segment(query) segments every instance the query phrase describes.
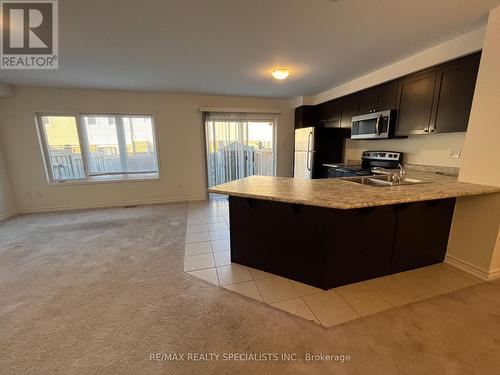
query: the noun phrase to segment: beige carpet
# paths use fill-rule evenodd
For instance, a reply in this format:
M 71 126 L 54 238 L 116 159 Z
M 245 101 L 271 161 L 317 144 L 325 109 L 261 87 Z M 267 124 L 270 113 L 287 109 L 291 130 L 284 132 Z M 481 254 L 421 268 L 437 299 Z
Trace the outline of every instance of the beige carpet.
M 500 367 L 500 283 L 483 283 L 452 293 L 366 317 L 328 329 L 199 280 L 182 272 L 186 214 L 186 204 L 165 205 L 20 216 L 0 223 L 0 374 L 234 374 L 275 373 L 279 370 L 302 374 L 323 373 L 350 374 L 494 374 Z M 223 360 L 207 362 L 163 362 L 150 360 L 151 353 L 171 353 L 175 352 L 256 353 L 345 353 L 351 356 L 350 362 L 228 362 Z

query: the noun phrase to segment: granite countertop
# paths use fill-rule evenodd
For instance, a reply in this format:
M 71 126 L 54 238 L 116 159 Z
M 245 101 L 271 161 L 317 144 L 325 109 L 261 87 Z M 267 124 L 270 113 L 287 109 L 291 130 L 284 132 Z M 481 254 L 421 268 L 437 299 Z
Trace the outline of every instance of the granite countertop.
M 457 181 L 457 177 L 442 175 L 436 173 L 419 171 L 408 171 L 407 177 L 431 182 L 432 183 L 384 187 L 378 187 L 363 185 L 338 179 L 322 179 L 306 180 L 281 177 L 253 176 L 212 187 L 209 192 L 241 197 L 300 204 L 306 205 L 342 209 L 351 209 L 394 204 L 438 199 L 496 193 L 500 192 L 499 187 L 460 182 Z

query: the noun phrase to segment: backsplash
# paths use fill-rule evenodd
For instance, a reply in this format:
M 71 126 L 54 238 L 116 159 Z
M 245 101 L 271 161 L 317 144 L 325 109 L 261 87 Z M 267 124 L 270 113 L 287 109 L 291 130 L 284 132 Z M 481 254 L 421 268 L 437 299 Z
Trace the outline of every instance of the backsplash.
M 453 158 L 449 156 L 452 150 L 463 149 L 466 132 L 460 133 L 435 134 L 427 135 L 414 135 L 407 138 L 399 139 L 377 140 L 357 140 L 347 139 L 346 142 L 344 160 L 360 160 L 362 152 L 366 150 L 381 150 L 400 151 L 405 153 L 404 163 L 408 164 L 449 167 L 460 168 L 460 158 Z
M 442 174 L 442 175 L 458 177 L 460 168 L 456 167 L 438 166 L 433 165 L 413 164 L 405 164 L 405 168 L 410 171 L 414 171 L 431 172 Z

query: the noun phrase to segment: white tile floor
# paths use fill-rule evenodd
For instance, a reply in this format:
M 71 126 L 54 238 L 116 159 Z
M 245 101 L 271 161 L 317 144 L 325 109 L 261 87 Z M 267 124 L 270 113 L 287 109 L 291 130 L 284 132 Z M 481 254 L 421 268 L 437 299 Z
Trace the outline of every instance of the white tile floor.
M 188 208 L 184 271 L 190 275 L 282 310 L 305 319 L 310 320 L 327 327 L 399 306 L 453 291 L 482 281 L 448 265 L 440 264 L 344 286 L 325 291 L 305 284 L 231 262 L 230 256 L 228 200 L 219 198 L 213 200 L 188 203 Z

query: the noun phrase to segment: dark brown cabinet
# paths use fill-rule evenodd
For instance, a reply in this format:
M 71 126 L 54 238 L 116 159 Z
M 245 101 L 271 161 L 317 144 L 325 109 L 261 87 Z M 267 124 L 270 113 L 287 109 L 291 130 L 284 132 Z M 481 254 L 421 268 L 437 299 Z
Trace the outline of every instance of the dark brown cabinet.
M 430 129 L 431 132 L 455 132 L 466 131 L 468 123 L 479 65 L 480 59 L 480 53 L 476 53 L 468 56 L 457 61 L 453 61 L 439 67 L 437 74 L 437 86 L 435 102 L 435 110 Z
M 399 80 L 398 89 L 398 119 L 395 134 L 400 135 L 455 132 L 466 131 L 479 67 L 481 53 L 479 52 L 452 61 L 427 70 L 410 75 Z
M 295 129 L 299 128 L 310 127 L 315 126 L 316 115 L 315 111 L 315 107 L 310 105 L 305 105 L 295 109 Z
M 380 111 L 394 109 L 396 108 L 397 84 L 396 80 L 361 91 L 358 94 L 359 105 L 357 114 L 365 114 Z
M 392 81 L 381 85 L 377 86 L 377 111 L 391 110 L 396 108 L 397 103 L 396 102 L 398 85 L 398 81 Z
M 326 290 L 335 287 L 442 262 L 445 256 L 455 202 L 455 198 L 354 209 L 335 209 L 281 202 L 229 196 L 231 242 L 231 261 L 321 288 Z M 309 248 L 314 250 L 303 251 Z
M 340 127 L 341 109 L 340 100 L 332 100 L 327 102 L 326 102 L 316 106 L 316 114 L 317 118 L 316 122 L 316 126 L 320 126 L 338 128 Z
M 357 93 L 340 98 L 341 108 L 341 119 L 340 124 L 341 128 L 351 128 L 352 122 L 352 117 L 358 113 L 359 109 L 359 97 Z
M 396 136 L 406 136 L 412 134 L 422 134 L 466 131 L 467 127 L 480 60 L 481 51 L 473 54 L 378 85 L 355 93 L 314 106 L 303 106 L 296 109 L 295 124 L 296 128 L 312 126 L 342 128 L 351 128 L 352 116 L 391 109 L 397 109 Z
M 377 87 L 361 91 L 358 95 L 358 109 L 356 114 L 365 114 L 375 112 L 377 111 L 377 100 L 378 102 L 377 93 Z
M 398 118 L 395 132 L 397 135 L 424 134 L 428 133 L 433 109 L 434 99 L 434 94 L 437 76 L 437 69 L 430 69 L 404 78 L 399 80 L 398 89 Z
M 326 121 L 325 126 L 328 127 L 340 128 L 341 116 L 341 104 L 339 100 L 332 100 L 328 102 L 327 101 L 326 110 Z
M 315 125 L 318 126 L 324 126 L 327 120 L 327 112 L 326 108 L 328 102 L 326 102 L 315 106 Z
M 446 199 L 418 202 L 398 205 L 394 207 L 397 211 L 397 229 L 395 233 L 394 245 L 394 249 L 392 257 L 392 273 L 400 272 L 441 262 L 444 260 L 455 204 L 455 197 Z

